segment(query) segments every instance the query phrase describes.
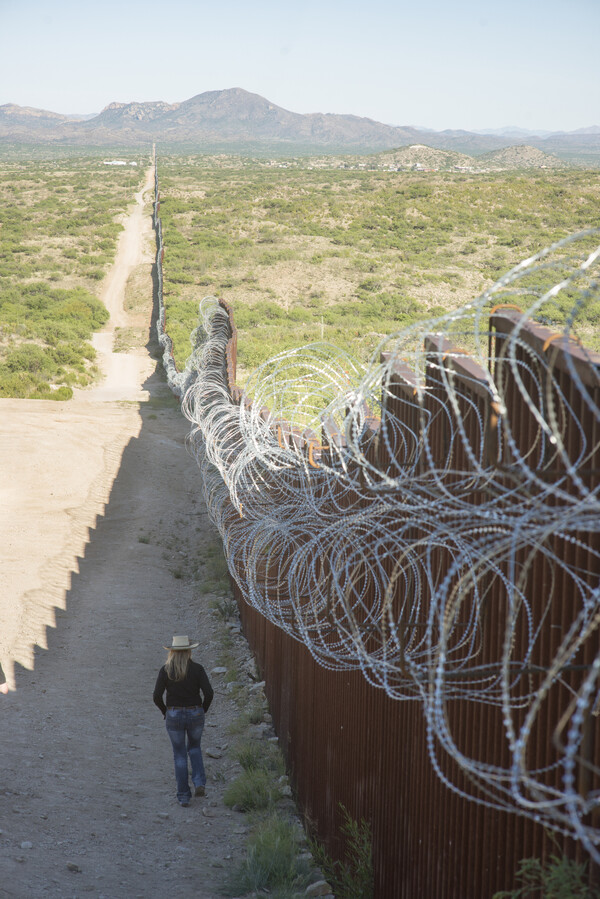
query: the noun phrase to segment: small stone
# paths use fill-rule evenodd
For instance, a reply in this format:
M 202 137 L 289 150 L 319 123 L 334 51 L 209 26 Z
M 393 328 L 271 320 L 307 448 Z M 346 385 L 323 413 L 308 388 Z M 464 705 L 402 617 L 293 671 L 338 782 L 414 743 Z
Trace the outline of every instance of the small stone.
M 33 848 L 33 843 L 30 841 L 25 841 L 21 842 L 20 847 L 23 850 L 28 850 Z
M 304 895 L 313 897 L 316 896 L 324 896 L 332 894 L 332 888 L 325 880 L 320 880 L 308 886 Z
M 224 674 L 228 672 L 226 667 L 216 667 L 211 670 L 211 674 L 216 675 Z
M 233 830 L 234 833 L 239 834 L 244 834 L 248 832 L 248 829 L 245 827 L 235 827 Z
M 80 867 L 76 864 L 72 862 L 67 862 L 66 866 L 68 870 L 74 873 L 80 873 L 81 871 Z
M 292 791 L 289 785 L 286 785 L 282 786 L 280 791 L 282 796 L 285 797 L 292 797 Z
M 210 818 L 215 817 L 215 812 L 212 808 L 208 807 L 204 807 L 202 810 L 203 815 Z
M 223 753 L 217 750 L 213 749 L 209 749 L 205 750 L 205 752 L 208 757 L 214 759 L 220 759 L 223 757 Z
M 24 863 L 25 861 L 25 857 L 23 856 L 17 856 L 14 860 L 20 863 Z
M 270 730 L 268 725 L 264 723 L 259 723 L 261 724 L 253 725 L 252 729 L 254 733 L 257 737 L 261 736 L 265 736 L 268 731 Z
M 120 816 L 121 819 L 127 819 L 128 817 L 129 816 L 125 813 L 121 813 Z
M 169 814 L 165 812 L 159 812 L 156 816 L 162 819 L 167 819 L 169 818 Z

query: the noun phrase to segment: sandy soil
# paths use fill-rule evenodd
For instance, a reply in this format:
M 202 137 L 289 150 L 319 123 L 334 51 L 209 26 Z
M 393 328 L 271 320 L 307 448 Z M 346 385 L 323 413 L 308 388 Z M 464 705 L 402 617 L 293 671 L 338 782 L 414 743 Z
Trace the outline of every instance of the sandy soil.
M 152 238 L 148 205 L 152 176 L 150 171 L 119 243 L 116 263 L 104 284 L 104 299 L 112 315 L 109 325 L 95 340 L 105 378 L 95 389 L 80 391 L 71 402 L 0 400 L 0 499 L 4 513 L 0 522 L 0 656 L 11 690 L 0 698 L 0 896 L 24 899 L 94 895 L 100 899 L 217 897 L 228 864 L 242 853 L 244 821 L 222 805 L 222 791 L 234 766 L 227 754 L 227 726 L 235 712 L 218 675 L 211 677 L 216 693 L 203 740 L 209 782 L 206 799 L 195 799 L 187 810 L 175 803 L 171 749 L 162 718 L 150 699 L 156 674 L 166 655 L 162 646 L 175 633 L 186 633 L 202 642 L 195 655 L 210 670 L 216 665 L 219 623 L 207 613 L 209 597 L 199 599 L 192 579 L 181 572 L 191 547 L 202 548 L 213 536 L 202 501 L 197 467 L 183 446 L 188 427 L 145 346 L 128 353 L 111 353 L 114 327 L 141 324 L 123 312 L 123 288 L 132 269 L 151 260 Z M 143 319 L 150 328 L 152 286 L 148 278 L 148 308 Z

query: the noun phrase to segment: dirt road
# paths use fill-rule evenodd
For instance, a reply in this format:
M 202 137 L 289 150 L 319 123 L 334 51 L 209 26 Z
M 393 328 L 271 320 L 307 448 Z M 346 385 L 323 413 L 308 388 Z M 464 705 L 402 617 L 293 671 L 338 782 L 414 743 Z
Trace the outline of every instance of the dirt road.
M 0 699 L 0 896 L 24 899 L 94 895 L 100 899 L 217 897 L 229 860 L 242 852 L 244 823 L 222 805 L 222 793 L 231 765 L 226 754 L 227 726 L 234 712 L 217 674 L 211 678 L 217 694 L 208 718 L 203 746 L 221 759 L 205 758 L 209 780 L 206 798 L 184 809 L 175 802 L 171 749 L 161 716 L 150 699 L 156 674 L 166 655 L 162 647 L 174 633 L 186 633 L 202 642 L 195 655 L 210 671 L 216 663 L 218 624 L 208 615 L 208 598 L 199 599 L 188 560 L 214 538 L 201 500 L 198 470 L 183 446 L 188 427 L 145 345 L 123 354 L 111 352 L 115 326 L 140 325 L 123 310 L 123 290 L 130 271 L 151 261 L 152 237 L 149 210 L 151 171 L 144 191 L 139 194 L 120 241 L 116 262 L 104 285 L 104 298 L 112 316 L 108 326 L 95 340 L 105 378 L 93 391 L 80 391 L 70 403 L 0 400 L 0 455 L 2 518 L 0 524 L 0 657 L 12 691 Z M 148 303 L 143 317 L 149 334 L 152 285 L 148 274 Z

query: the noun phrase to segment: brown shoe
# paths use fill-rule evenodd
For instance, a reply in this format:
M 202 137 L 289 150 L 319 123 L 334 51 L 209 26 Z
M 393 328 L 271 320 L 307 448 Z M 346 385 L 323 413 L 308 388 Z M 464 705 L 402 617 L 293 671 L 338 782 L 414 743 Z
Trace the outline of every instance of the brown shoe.
M 196 797 L 200 797 L 205 796 L 205 787 L 202 785 L 200 785 L 195 787 L 195 795 Z

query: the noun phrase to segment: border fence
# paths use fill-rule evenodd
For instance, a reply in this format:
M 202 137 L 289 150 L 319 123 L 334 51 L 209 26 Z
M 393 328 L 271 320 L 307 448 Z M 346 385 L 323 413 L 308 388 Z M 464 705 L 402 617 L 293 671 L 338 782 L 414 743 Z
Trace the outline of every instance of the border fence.
M 348 391 L 314 424 L 282 414 L 285 403 L 269 407 L 260 388 L 284 369 L 268 370 L 247 394 L 236 385 L 237 335 L 231 307 L 212 298 L 203 302 L 206 343 L 195 337 L 184 381 L 170 371 L 191 422 L 209 511 L 221 531 L 245 633 L 263 676 L 275 727 L 303 815 L 335 857 L 342 857 L 342 809 L 372 825 L 376 899 L 481 899 L 512 886 L 520 859 L 562 854 L 592 863 L 588 874 L 595 883 L 600 835 L 600 638 L 600 356 L 526 316 L 510 304 L 488 305 L 485 326 L 478 311 L 469 314 L 487 340 L 486 352 L 458 350 L 451 329 L 413 334 L 406 353 L 384 346 L 376 381 Z M 284 360 L 297 388 L 310 380 L 297 355 Z
M 511 886 L 520 860 L 528 857 L 545 858 L 562 852 L 579 862 L 587 857 L 581 846 L 564 834 L 551 833 L 516 809 L 508 812 L 466 799 L 486 797 L 465 783 L 466 778 L 450 757 L 440 761 L 442 775 L 464 793 L 451 791 L 437 774 L 425 749 L 429 736 L 419 704 L 397 701 L 366 681 L 360 671 L 329 671 L 317 663 L 307 648 L 246 603 L 248 594 L 242 587 L 245 571 L 236 571 L 235 590 L 246 635 L 263 674 L 274 723 L 301 809 L 335 856 L 344 855 L 340 832 L 343 806 L 356 821 L 363 818 L 371 823 L 377 898 L 479 899 Z M 461 753 L 500 766 L 509 765 L 504 744 L 503 709 L 458 699 L 447 708 Z M 540 602 L 546 598 L 538 586 L 550 576 L 540 556 L 531 562 L 525 593 L 532 599 L 532 616 L 543 623 L 545 634 L 526 663 L 538 683 L 567 626 L 570 583 L 564 574 L 549 616 L 545 607 L 535 608 L 537 590 Z M 565 705 L 565 697 L 551 696 L 537 723 L 531 740 L 536 755 L 535 770 L 550 769 L 558 792 L 555 732 Z M 458 392 L 473 403 L 469 410 L 480 409 L 493 425 L 493 409 L 481 410 L 489 401 L 483 372 L 477 372 L 471 362 L 446 355 L 446 365 L 453 366 L 456 380 L 464 379 Z M 600 784 L 595 764 L 600 744 L 598 716 L 589 716 L 583 757 L 577 765 L 581 791 L 596 792 Z M 563 559 L 584 570 L 591 583 L 599 583 L 598 533 L 583 535 L 589 557 L 581 546 L 564 541 L 558 549 Z M 594 449 L 581 473 L 591 486 L 599 482 L 600 460 L 598 422 L 583 402 L 579 420 Z M 401 368 L 393 382 L 391 401 L 393 414 L 416 415 L 411 374 Z M 486 621 L 484 662 L 497 661 L 504 629 L 502 602 Z M 519 438 L 523 447 L 536 439 L 539 432 L 529 409 L 520 408 L 520 394 L 515 390 L 513 415 L 520 420 Z M 501 309 L 492 316 L 491 327 L 498 343 L 514 328 L 518 313 Z M 230 378 L 235 369 L 236 330 L 230 308 L 221 301 L 221 307 L 227 311 L 231 336 L 226 352 L 226 366 Z M 574 393 L 562 348 L 555 348 L 559 383 L 566 394 Z M 588 376 L 598 396 L 597 374 L 579 349 L 571 347 L 584 377 Z M 540 350 L 552 332 L 529 324 L 526 339 Z M 599 651 L 597 632 L 583 649 L 581 664 L 592 664 Z M 249 401 L 232 380 L 228 381 L 233 405 Z M 431 440 L 445 460 L 444 433 L 442 428 Z M 473 413 L 470 424 L 473 440 L 479 440 L 480 418 Z M 553 456 L 545 468 L 546 476 L 560 477 Z M 502 587 L 496 583 L 488 602 L 492 608 Z M 425 350 L 439 350 L 432 338 Z M 514 656 L 527 657 L 523 646 Z M 465 459 L 454 461 L 458 471 Z

